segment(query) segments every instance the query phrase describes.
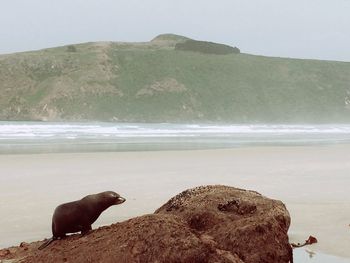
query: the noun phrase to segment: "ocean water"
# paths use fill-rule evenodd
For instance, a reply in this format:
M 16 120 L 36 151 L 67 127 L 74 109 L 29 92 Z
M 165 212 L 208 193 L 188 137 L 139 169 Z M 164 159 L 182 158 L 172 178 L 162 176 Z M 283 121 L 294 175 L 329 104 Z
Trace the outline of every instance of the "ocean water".
M 293 259 L 295 263 L 349 263 L 350 259 L 338 257 L 331 255 L 324 254 L 322 253 L 315 252 L 311 253 L 306 251 L 312 249 L 312 246 L 308 247 L 305 249 L 301 248 L 297 249 L 294 249 L 293 254 Z
M 338 124 L 316 125 L 248 125 L 180 124 L 169 124 L 165 123 L 155 124 L 127 123 L 83 123 L 51 122 L 8 122 L 0 121 L 0 153 L 29 153 L 52 152 L 131 151 L 164 150 L 207 149 L 267 145 L 302 145 L 341 144 L 350 142 L 350 125 Z
M 0 153 L 74 152 L 105 151 L 131 151 L 226 148 L 255 146 L 262 146 L 329 145 L 350 143 L 350 125 L 331 124 L 327 125 L 224 125 L 202 124 L 193 125 L 187 124 L 93 123 L 14 122 L 13 122 L 0 122 Z M 112 171 L 107 180 L 92 172 L 88 180 L 84 179 L 88 170 L 83 169 L 77 178 L 72 178 L 70 173 L 60 175 L 61 171 L 66 168 L 65 163 L 52 169 L 51 163 L 47 166 L 41 162 L 34 165 L 35 170 L 21 163 L 20 167 L 11 174 L 12 168 L 6 170 L 9 174 L 3 177 L 0 199 L 5 201 L 0 206 L 4 215 L 9 215 L 2 218 L 0 230 L 3 238 L 0 242 L 0 247 L 5 247 L 16 244 L 24 240 L 36 240 L 50 235 L 50 221 L 51 211 L 58 201 L 53 196 L 50 200 L 42 197 L 41 192 L 47 197 L 46 186 L 50 185 L 50 195 L 70 195 L 62 190 L 71 189 L 71 193 L 80 189 L 91 188 L 91 192 L 97 186 L 115 184 L 123 188 L 124 184 L 129 185 L 131 181 L 139 182 L 138 171 L 127 175 L 135 179 L 114 178 Z M 294 262 L 301 263 L 329 263 L 344 263 L 350 260 L 316 252 L 312 257 L 302 248 L 294 250 Z M 162 177 L 156 177 L 159 185 L 169 185 L 168 179 L 162 173 Z M 31 218 L 33 209 L 37 209 L 38 218 Z M 150 202 L 158 202 L 158 197 L 149 198 Z M 71 172 L 77 170 L 75 165 L 70 164 Z M 129 210 L 135 204 L 130 199 Z M 28 217 L 33 225 L 23 224 L 28 221 Z M 177 179 L 184 181 L 185 174 Z M 28 196 L 34 197 L 33 201 L 28 201 Z M 27 206 L 20 206 L 22 202 L 27 202 Z M 69 178 L 69 180 L 61 180 L 62 176 Z M 37 171 L 47 167 L 47 171 Z M 61 181 L 69 182 L 69 187 Z M 228 179 L 235 182 L 238 178 Z M 135 199 L 141 199 L 142 194 Z M 25 158 L 30 156 L 17 156 Z M 147 175 L 153 175 L 148 171 Z M 22 198 L 16 195 L 22 194 Z M 15 211 L 10 209 L 16 207 Z

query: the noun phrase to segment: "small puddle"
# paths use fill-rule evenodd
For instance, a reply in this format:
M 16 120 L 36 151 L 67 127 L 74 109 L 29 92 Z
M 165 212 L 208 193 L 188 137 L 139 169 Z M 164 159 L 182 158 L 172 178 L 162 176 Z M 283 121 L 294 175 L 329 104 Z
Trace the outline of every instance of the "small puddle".
M 330 255 L 324 254 L 318 252 L 314 252 L 314 254 L 310 254 L 310 250 L 308 253 L 305 249 L 302 248 L 298 248 L 300 249 L 294 249 L 293 251 L 293 255 L 294 263 L 350 263 L 350 259 L 342 258 Z

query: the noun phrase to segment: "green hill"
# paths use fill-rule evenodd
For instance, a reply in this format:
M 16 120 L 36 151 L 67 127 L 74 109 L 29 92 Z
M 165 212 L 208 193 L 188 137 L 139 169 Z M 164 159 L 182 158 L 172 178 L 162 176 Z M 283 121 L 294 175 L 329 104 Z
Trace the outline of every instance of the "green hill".
M 350 63 L 341 62 L 276 58 L 232 53 L 224 55 L 208 54 L 203 52 L 175 50 L 176 44 L 191 40 L 177 35 L 168 34 L 159 36 L 147 43 L 118 43 L 108 42 L 80 44 L 29 52 L 0 56 L 0 120 L 67 120 L 74 121 L 89 120 L 139 122 L 259 122 L 297 123 L 306 122 L 350 122 Z M 210 49 L 215 48 L 215 44 L 211 43 Z

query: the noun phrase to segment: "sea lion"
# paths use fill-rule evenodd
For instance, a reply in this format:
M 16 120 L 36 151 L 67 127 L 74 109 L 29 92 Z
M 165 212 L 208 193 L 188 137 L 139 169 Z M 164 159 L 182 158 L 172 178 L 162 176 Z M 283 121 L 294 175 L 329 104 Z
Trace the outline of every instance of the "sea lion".
M 38 248 L 40 250 L 48 246 L 52 242 L 57 239 L 64 238 L 68 232 L 69 233 L 81 232 L 82 235 L 87 233 L 92 229 L 91 225 L 94 223 L 102 212 L 111 206 L 123 203 L 126 199 L 122 197 L 118 194 L 112 191 L 107 191 L 96 194 L 88 195 L 80 200 L 62 204 L 57 207 L 54 212 L 52 219 L 52 237 L 49 239 Z

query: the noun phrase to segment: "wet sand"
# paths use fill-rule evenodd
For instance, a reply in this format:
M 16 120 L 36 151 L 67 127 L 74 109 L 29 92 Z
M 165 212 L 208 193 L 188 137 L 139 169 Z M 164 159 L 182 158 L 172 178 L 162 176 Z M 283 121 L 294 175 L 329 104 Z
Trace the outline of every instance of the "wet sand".
M 317 236 L 319 243 L 308 248 L 313 250 L 344 257 L 350 258 L 350 190 L 350 145 L 290 147 L 254 147 L 220 150 L 137 152 L 61 154 L 0 155 L 0 247 L 15 245 L 22 241 L 32 241 L 51 236 L 50 226 L 53 209 L 61 203 L 78 199 L 87 194 L 108 190 L 115 190 L 127 198 L 127 202 L 120 206 L 111 208 L 104 213 L 94 225 L 94 227 L 124 220 L 131 217 L 152 212 L 175 194 L 190 187 L 207 184 L 224 184 L 258 191 L 266 196 L 284 201 L 291 214 L 292 220 L 290 231 L 291 242 L 302 242 L 310 235 Z

